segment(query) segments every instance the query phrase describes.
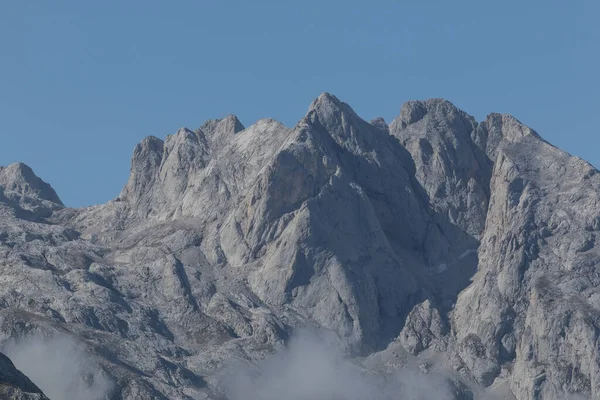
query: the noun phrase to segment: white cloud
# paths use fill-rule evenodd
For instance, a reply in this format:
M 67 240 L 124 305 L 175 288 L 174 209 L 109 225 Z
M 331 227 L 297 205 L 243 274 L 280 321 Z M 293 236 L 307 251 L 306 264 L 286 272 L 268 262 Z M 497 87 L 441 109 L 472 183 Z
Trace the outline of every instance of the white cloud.
M 393 375 L 385 376 L 369 374 L 345 358 L 331 340 L 324 340 L 316 335 L 305 331 L 291 340 L 290 345 L 284 350 L 253 367 L 247 365 L 227 368 L 223 373 L 220 380 L 223 391 L 230 400 L 409 400 L 439 400 L 452 399 L 451 388 L 443 377 L 412 370 L 403 370 Z
M 7 342 L 3 348 L 3 352 L 10 357 L 16 367 L 26 375 L 52 400 L 102 400 L 106 399 L 113 385 L 97 364 L 90 359 L 81 348 L 68 338 L 58 336 L 51 338 L 30 337 L 22 340 Z

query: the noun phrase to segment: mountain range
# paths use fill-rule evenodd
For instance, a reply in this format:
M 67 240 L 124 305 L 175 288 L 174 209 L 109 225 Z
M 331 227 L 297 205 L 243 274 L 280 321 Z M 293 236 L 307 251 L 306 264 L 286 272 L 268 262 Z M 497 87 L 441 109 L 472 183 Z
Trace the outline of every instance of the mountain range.
M 600 246 L 595 241 L 600 228 L 600 173 L 590 164 L 555 147 L 511 115 L 491 114 L 479 122 L 444 99 L 406 102 L 390 125 L 381 118 L 366 122 L 338 98 L 325 92 L 311 104 L 307 113 L 292 129 L 268 118 L 246 127 L 234 116 L 208 121 L 195 130 L 183 128 L 163 139 L 147 136 L 134 149 L 129 180 L 117 198 L 102 205 L 76 209 L 64 206 L 56 192 L 21 162 L 0 169 L 0 343 L 13 362 L 0 357 L 0 381 L 15 399 L 59 399 L 63 390 L 47 384 L 30 362 L 53 369 L 61 356 L 45 356 L 43 361 L 21 356 L 31 339 L 54 348 L 52 338 L 70 341 L 89 360 L 78 370 L 89 387 L 110 382 L 96 399 L 231 399 L 221 377 L 234 361 L 260 369 L 261 361 L 284 348 L 301 328 L 330 333 L 345 356 L 365 373 L 385 376 L 404 369 L 443 376 L 449 399 L 533 399 L 600 398 Z M 292 400 L 313 400 L 290 394 Z

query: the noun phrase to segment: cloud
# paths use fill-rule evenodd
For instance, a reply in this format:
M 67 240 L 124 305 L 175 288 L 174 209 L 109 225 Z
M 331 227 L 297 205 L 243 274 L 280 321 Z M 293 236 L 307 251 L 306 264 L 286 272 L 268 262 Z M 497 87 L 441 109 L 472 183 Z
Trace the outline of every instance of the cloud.
M 3 347 L 3 352 L 9 356 L 18 369 L 26 375 L 52 400 L 102 400 L 107 399 L 113 385 L 111 381 L 94 361 L 89 358 L 84 351 L 68 338 L 56 336 L 51 338 L 30 337 L 25 339 L 9 341 Z
M 407 369 L 399 371 L 392 375 L 378 375 L 370 374 L 346 359 L 332 340 L 324 339 L 313 333 L 304 331 L 292 339 L 288 347 L 266 360 L 254 366 L 244 365 L 226 368 L 222 373 L 220 379 L 221 388 L 229 400 L 325 400 L 440 400 L 453 399 L 452 389 L 445 379 L 432 373 L 427 375 L 419 371 Z

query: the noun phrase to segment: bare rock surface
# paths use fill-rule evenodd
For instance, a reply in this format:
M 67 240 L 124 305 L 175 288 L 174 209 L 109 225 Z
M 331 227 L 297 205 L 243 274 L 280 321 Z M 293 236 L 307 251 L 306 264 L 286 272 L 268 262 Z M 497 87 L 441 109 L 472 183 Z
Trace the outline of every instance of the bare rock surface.
M 62 336 L 78 344 L 94 364 L 115 383 L 104 396 L 111 399 L 223 399 L 220 376 L 233 359 L 253 364 L 284 347 L 297 328 L 309 326 L 334 332 L 340 347 L 368 372 L 383 374 L 403 368 L 446 374 L 450 398 L 562 399 L 574 395 L 600 399 L 600 302 L 597 233 L 600 228 L 600 175 L 591 165 L 556 148 L 510 115 L 491 114 L 481 123 L 442 99 L 407 102 L 390 126 L 381 119 L 366 122 L 335 96 L 324 93 L 311 104 L 307 113 L 292 129 L 268 118 L 246 127 L 234 116 L 208 121 L 195 130 L 183 128 L 163 139 L 147 136 L 134 149 L 129 180 L 116 200 L 97 206 L 79 209 L 65 208 L 54 191 L 22 163 L 0 168 L 0 344 L 20 338 Z

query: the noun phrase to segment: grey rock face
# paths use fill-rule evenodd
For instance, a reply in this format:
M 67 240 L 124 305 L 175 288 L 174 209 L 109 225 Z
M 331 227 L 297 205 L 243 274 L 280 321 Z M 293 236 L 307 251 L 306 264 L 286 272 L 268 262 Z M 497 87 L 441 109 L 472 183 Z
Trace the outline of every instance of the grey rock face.
M 513 370 L 511 387 L 518 398 L 562 398 L 565 391 L 589 393 L 595 399 L 598 395 L 598 338 L 597 265 L 598 255 L 595 240 L 599 182 L 596 170 L 583 160 L 573 157 L 541 140 L 535 133 L 511 117 L 491 116 L 487 122 L 487 130 L 503 135 L 499 145 L 493 152 L 496 156 L 491 183 L 491 196 L 485 231 L 479 251 L 480 258 L 479 269 L 473 283 L 459 298 L 454 314 L 454 324 L 457 340 L 463 342 L 470 337 L 476 340 L 481 352 L 490 364 L 479 373 L 495 375 L 501 366 L 510 366 Z M 467 323 L 477 317 L 478 324 Z M 465 343 L 467 349 L 474 348 Z
M 400 115 L 391 125 L 391 132 L 411 154 L 416 166 L 416 176 L 426 192 L 435 210 L 444 215 L 452 223 L 457 225 L 472 236 L 478 238 L 483 231 L 489 196 L 490 163 L 485 154 L 470 138 L 478 125 L 471 116 L 457 109 L 447 101 L 439 99 L 432 99 L 425 102 L 408 102 L 402 108 Z
M 481 124 L 443 99 L 408 102 L 389 126 L 380 118 L 366 123 L 347 104 L 326 93 L 312 103 L 305 117 L 291 130 L 274 120 L 261 120 L 246 128 L 233 116 L 207 122 L 194 132 L 184 127 L 164 140 L 146 137 L 134 150 L 129 181 L 117 199 L 103 205 L 79 209 L 64 208 L 54 191 L 22 164 L 0 169 L 0 279 L 0 344 L 19 337 L 63 335 L 77 342 L 115 384 L 110 399 L 222 399 L 218 373 L 233 359 L 254 362 L 282 347 L 297 327 L 312 326 L 333 331 L 350 356 L 359 356 L 364 369 L 381 372 L 416 365 L 423 371 L 444 370 L 457 399 L 482 398 L 492 392 L 520 399 L 560 399 L 575 393 L 594 398 L 600 396 L 598 253 L 595 236 L 599 226 L 600 175 L 588 164 L 553 147 L 513 117 L 491 113 Z

